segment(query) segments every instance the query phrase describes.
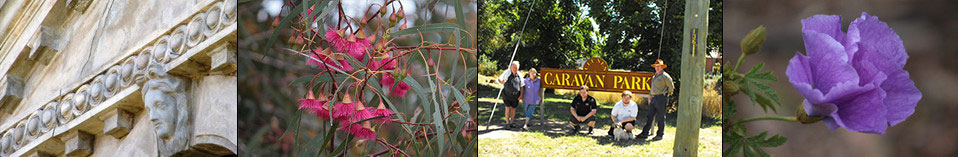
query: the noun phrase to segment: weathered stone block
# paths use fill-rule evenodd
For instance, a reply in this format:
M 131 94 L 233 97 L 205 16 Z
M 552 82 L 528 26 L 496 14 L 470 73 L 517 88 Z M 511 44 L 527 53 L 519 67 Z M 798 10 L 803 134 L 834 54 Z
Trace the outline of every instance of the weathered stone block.
M 23 91 L 24 85 L 23 80 L 15 76 L 9 75 L 0 80 L 0 86 L 3 86 L 0 89 L 0 108 L 5 108 L 17 104 L 22 100 L 23 96 Z
M 74 130 L 69 132 L 64 135 L 63 142 L 64 140 L 64 149 L 65 147 L 64 155 L 74 157 L 81 156 L 87 156 L 93 153 L 94 144 L 94 140 L 95 136 L 87 132 L 79 130 Z
M 116 108 L 108 112 L 107 116 L 104 122 L 104 133 L 112 136 L 116 138 L 121 138 L 125 136 L 129 133 L 132 128 L 132 114 L 124 109 Z
M 236 53 L 235 46 L 232 46 L 232 44 L 226 43 L 227 44 L 222 44 L 214 50 L 209 52 L 209 56 L 211 57 L 211 71 L 225 73 L 230 73 L 235 72 L 237 68 Z

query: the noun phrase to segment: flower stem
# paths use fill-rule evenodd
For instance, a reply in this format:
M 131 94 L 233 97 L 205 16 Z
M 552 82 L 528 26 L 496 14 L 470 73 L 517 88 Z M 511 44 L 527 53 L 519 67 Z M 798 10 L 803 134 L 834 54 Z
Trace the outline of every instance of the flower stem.
M 740 120 L 733 124 L 732 126 L 738 125 L 749 122 L 753 121 L 762 120 L 776 120 L 792 122 L 799 122 L 797 118 L 798 117 L 793 117 L 775 116 L 770 116 L 766 117 L 757 117 Z
M 741 54 L 737 61 L 737 62 L 733 70 L 733 72 L 737 72 L 737 70 L 743 61 L 745 56 L 747 55 L 743 54 L 745 53 Z

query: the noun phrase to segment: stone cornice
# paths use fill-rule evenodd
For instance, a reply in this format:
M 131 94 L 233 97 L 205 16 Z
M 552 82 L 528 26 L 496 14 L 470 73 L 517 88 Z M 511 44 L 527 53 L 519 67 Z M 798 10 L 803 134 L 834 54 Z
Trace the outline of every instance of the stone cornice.
M 178 18 L 180 22 L 171 28 L 153 33 L 136 45 L 141 45 L 127 51 L 109 66 L 101 67 L 96 74 L 85 78 L 81 81 L 64 87 L 68 91 L 45 104 L 37 105 L 36 110 L 27 114 L 14 115 L 10 119 L 0 127 L 0 156 L 21 156 L 39 149 L 46 149 L 62 147 L 63 142 L 59 140 L 66 132 L 78 130 L 104 135 L 102 122 L 103 118 L 93 118 L 106 116 L 109 111 L 119 108 L 136 113 L 144 108 L 139 97 L 139 85 L 146 80 L 147 64 L 160 64 L 167 65 L 167 71 L 175 74 L 176 69 L 205 69 L 201 67 L 181 67 L 197 65 L 182 64 L 193 58 L 210 58 L 201 52 L 208 51 L 225 42 L 235 42 L 236 20 L 236 0 L 207 0 L 199 3 L 192 14 Z M 62 154 L 62 149 L 58 150 L 41 150 L 54 154 Z

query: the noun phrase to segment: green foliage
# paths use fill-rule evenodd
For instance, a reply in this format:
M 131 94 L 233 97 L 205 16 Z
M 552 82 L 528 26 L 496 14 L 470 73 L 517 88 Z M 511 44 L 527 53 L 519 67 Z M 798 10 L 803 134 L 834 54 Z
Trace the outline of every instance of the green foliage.
M 723 133 L 723 144 L 727 144 L 729 145 L 728 149 L 723 150 L 723 156 L 734 156 L 741 152 L 745 157 L 752 156 L 771 156 L 760 149 L 763 147 L 777 147 L 783 144 L 787 141 L 787 138 L 779 135 L 776 135 L 766 138 L 768 132 L 762 132 L 761 134 L 754 136 L 746 136 L 744 127 L 738 127 L 741 129 L 734 129 L 738 131 L 733 131 L 729 133 Z
M 498 74 L 497 63 L 495 60 L 488 59 L 490 58 L 486 56 L 480 56 L 479 59 L 479 74 L 481 74 L 487 76 L 493 76 Z
M 773 76 L 771 71 L 766 72 L 762 73 L 758 73 L 763 67 L 765 65 L 760 63 L 747 73 L 742 78 L 735 82 L 740 87 L 740 91 L 748 95 L 753 103 L 758 103 L 767 113 L 767 109 L 771 109 L 773 112 L 777 112 L 776 106 L 781 104 L 779 98 L 774 90 L 773 90 L 766 84 L 769 82 L 773 82 L 777 81 L 777 77 Z M 754 86 L 755 89 L 751 88 Z
M 776 147 L 782 145 L 787 139 L 781 135 L 776 135 L 766 138 L 769 133 L 765 132 L 755 136 L 748 136 L 744 123 L 757 120 L 772 120 L 795 121 L 795 118 L 787 117 L 762 117 L 739 120 L 731 119 L 737 112 L 737 104 L 732 100 L 733 96 L 742 93 L 749 97 L 750 102 L 759 105 L 766 113 L 770 108 L 773 112 L 777 112 L 777 108 L 781 103 L 777 94 L 768 84 L 778 81 L 777 77 L 773 76 L 771 71 L 762 72 L 764 67 L 764 63 L 760 63 L 752 68 L 746 73 L 742 74 L 737 71 L 745 57 L 749 54 L 756 53 L 764 42 L 764 27 L 760 26 L 754 30 L 749 35 L 748 40 L 743 40 L 741 45 L 750 47 L 750 52 L 743 51 L 735 66 L 731 68 L 724 69 L 722 77 L 722 82 L 727 82 L 730 84 L 725 84 L 723 96 L 723 113 L 722 117 L 723 133 L 723 145 L 728 145 L 727 149 L 723 150 L 723 156 L 735 156 L 740 153 L 746 156 L 771 156 L 762 150 L 763 147 Z

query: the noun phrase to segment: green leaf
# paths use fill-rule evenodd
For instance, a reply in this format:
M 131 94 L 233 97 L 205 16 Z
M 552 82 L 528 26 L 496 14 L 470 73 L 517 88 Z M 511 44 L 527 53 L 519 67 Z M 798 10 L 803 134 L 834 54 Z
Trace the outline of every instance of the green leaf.
M 776 135 L 766 138 L 768 132 L 764 132 L 756 136 L 747 137 L 741 134 L 737 130 L 730 133 L 723 136 L 723 144 L 728 144 L 729 146 L 727 149 L 723 150 L 723 156 L 735 156 L 739 153 L 741 153 L 745 156 L 751 156 L 755 155 L 762 156 L 771 156 L 762 150 L 763 147 L 776 147 L 785 143 L 788 139 L 780 135 Z
M 334 155 L 338 156 L 342 151 L 344 151 L 346 146 L 350 145 L 349 142 L 350 141 L 352 140 L 354 136 L 350 134 L 347 134 L 347 136 L 345 140 L 341 143 L 339 147 L 337 147 L 333 153 L 332 152 L 331 156 Z
M 454 1 L 455 11 L 457 22 L 460 28 L 464 30 L 467 29 L 465 22 L 466 17 L 464 16 L 462 4 L 461 5 L 462 0 L 451 0 Z M 456 41 L 460 44 L 457 44 L 457 50 L 464 42 L 462 42 L 463 36 L 462 38 L 458 31 L 455 35 L 456 37 Z M 471 46 L 471 42 L 465 42 L 469 44 L 466 46 Z
M 758 103 L 766 113 L 769 108 L 774 112 L 778 112 L 777 111 L 776 107 L 781 104 L 780 100 L 777 94 L 772 88 L 765 83 L 768 82 L 773 82 L 777 81 L 777 77 L 773 76 L 771 71 L 762 73 L 758 73 L 764 66 L 763 62 L 754 67 L 747 73 L 746 73 L 742 79 L 736 82 L 740 88 L 741 91 L 750 97 L 750 100 L 754 103 Z M 758 91 L 753 90 L 753 85 L 755 89 L 758 89 Z
M 456 100 L 465 111 L 468 112 L 468 107 L 469 105 L 467 100 L 466 102 L 466 99 L 458 89 L 452 86 L 448 85 L 445 86 L 451 90 L 451 94 L 452 92 L 456 99 Z
M 406 77 L 406 78 L 402 80 L 408 85 L 416 92 L 416 96 L 420 96 L 420 100 L 425 101 L 426 99 L 425 94 L 429 93 L 428 92 L 424 90 L 422 86 L 412 77 Z
M 458 81 L 457 87 L 462 88 L 467 84 L 471 82 L 476 80 L 475 78 L 478 74 L 476 70 L 478 69 L 476 68 L 468 68 L 464 74 L 464 75 L 460 81 L 459 83 Z
M 413 27 L 391 33 L 390 32 L 390 36 L 397 36 L 411 34 L 418 34 L 420 31 L 424 33 L 428 32 L 443 31 L 447 29 L 450 29 L 450 31 L 457 31 L 466 32 L 466 30 L 460 28 L 458 25 L 449 23 L 440 23 L 436 24 L 427 24 Z
M 338 129 L 339 123 L 333 123 L 331 128 L 329 129 L 324 137 L 332 137 L 333 133 Z M 322 145 L 319 147 L 313 147 L 319 149 L 323 149 L 331 142 L 329 141 L 335 138 L 325 138 L 323 141 Z M 322 152 L 321 150 L 320 152 Z
M 725 122 L 725 121 L 731 118 L 732 118 L 732 116 L 736 114 L 737 110 L 736 108 L 736 104 L 734 104 L 734 100 L 733 100 L 729 97 L 724 97 L 723 95 L 723 103 L 722 114 L 723 112 L 722 119 L 724 124 Z

